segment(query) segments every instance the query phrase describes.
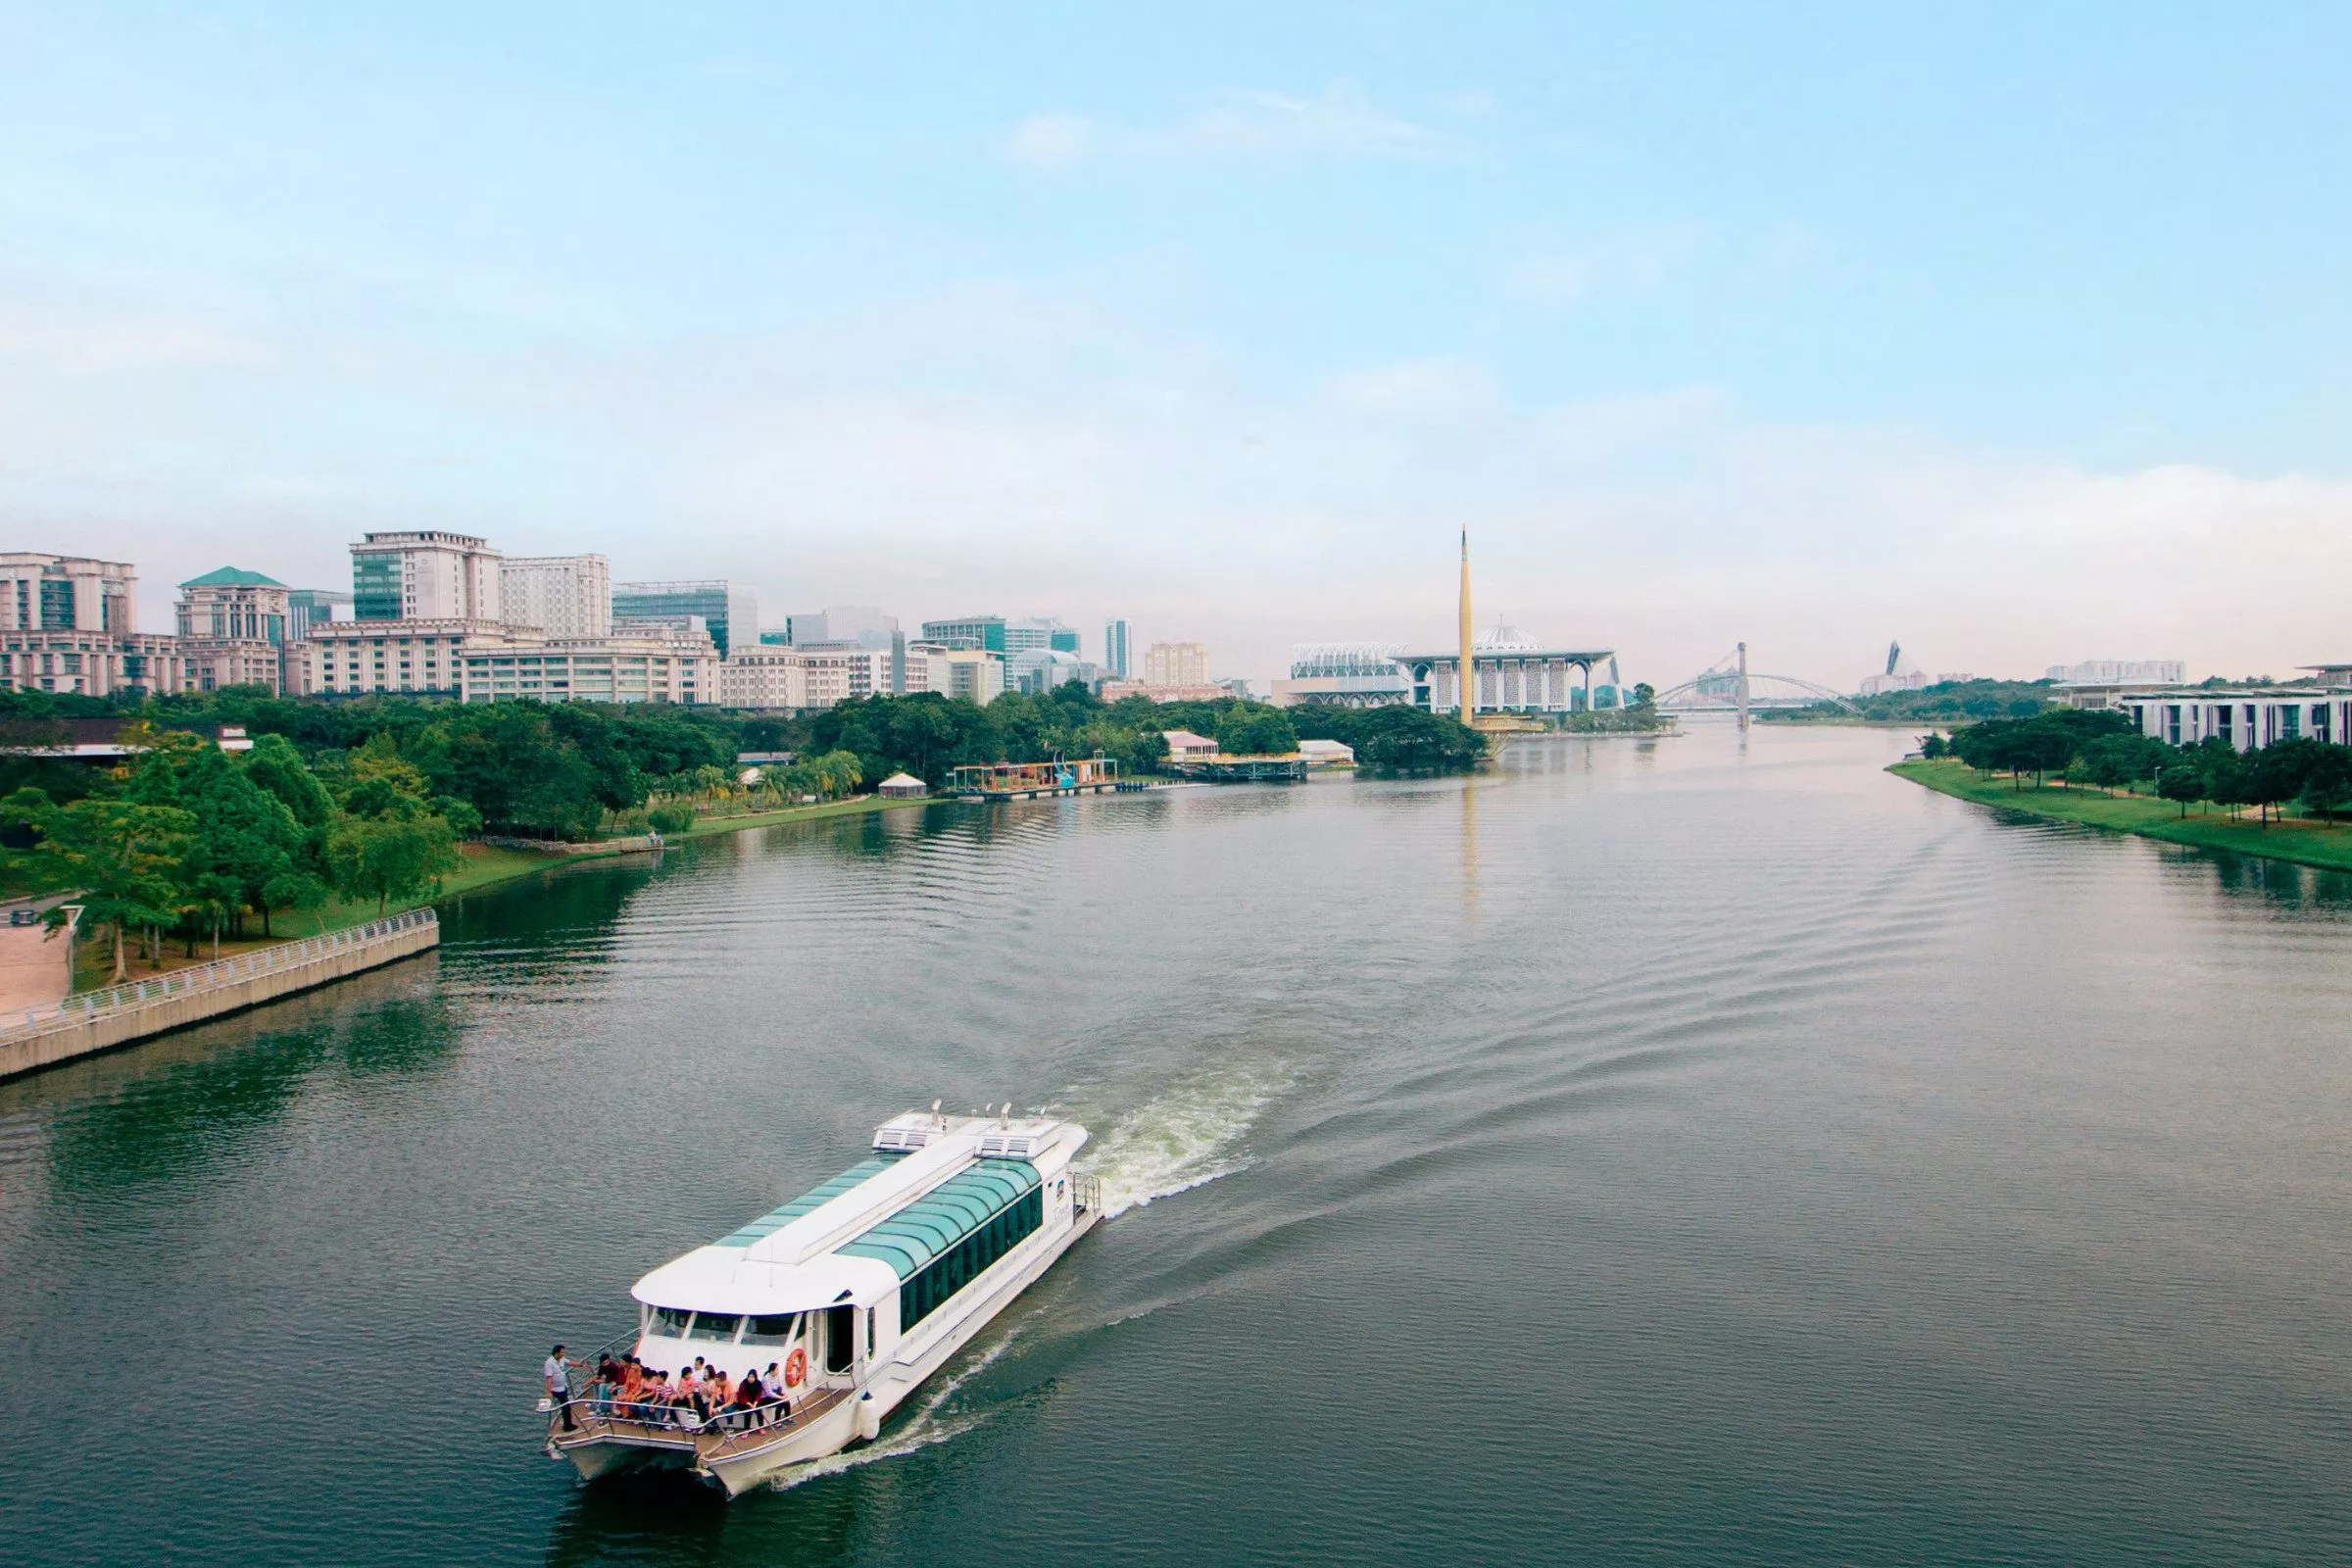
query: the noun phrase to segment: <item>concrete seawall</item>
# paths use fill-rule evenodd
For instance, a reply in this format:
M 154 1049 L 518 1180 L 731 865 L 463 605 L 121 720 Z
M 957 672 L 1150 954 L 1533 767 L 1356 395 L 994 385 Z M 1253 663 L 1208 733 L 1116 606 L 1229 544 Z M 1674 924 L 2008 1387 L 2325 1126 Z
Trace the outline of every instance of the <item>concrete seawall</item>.
M 69 1000 L 0 1024 L 0 1080 L 25 1073 L 246 1008 L 410 956 L 439 945 L 438 921 L 432 909 L 421 908 L 341 932 L 287 944 Z

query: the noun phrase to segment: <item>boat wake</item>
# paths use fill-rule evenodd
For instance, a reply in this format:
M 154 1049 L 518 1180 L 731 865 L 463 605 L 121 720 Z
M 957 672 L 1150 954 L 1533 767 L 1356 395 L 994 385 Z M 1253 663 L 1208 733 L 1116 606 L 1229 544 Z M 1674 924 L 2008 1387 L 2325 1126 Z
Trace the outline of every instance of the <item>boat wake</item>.
M 808 1481 L 887 1459 L 899 1457 L 949 1441 L 983 1424 L 989 1413 L 984 1410 L 967 1410 L 941 1415 L 942 1408 L 970 1380 L 996 1362 L 1019 1336 L 1017 1328 L 1004 1335 L 968 1365 L 945 1374 L 906 1422 L 865 1446 L 844 1450 L 780 1473 L 766 1483 L 770 1491 L 787 1492 Z
M 1247 1164 L 1234 1149 L 1269 1104 L 1295 1087 L 1297 1075 L 1284 1063 L 1256 1063 L 1191 1074 L 1140 1108 L 1119 1116 L 1090 1150 L 1087 1170 L 1101 1180 L 1105 1218 L 1246 1169 Z M 958 1392 L 1006 1353 L 1021 1332 L 1016 1326 L 964 1365 L 942 1374 L 910 1416 L 871 1444 L 797 1466 L 767 1481 L 770 1491 L 789 1491 L 814 1479 L 912 1453 L 955 1439 L 984 1424 L 992 1412 L 986 1408 L 950 1408 Z
M 1151 1102 L 1118 1118 L 1085 1154 L 1084 1168 L 1102 1181 L 1103 1214 L 1106 1218 L 1240 1171 L 1250 1162 L 1234 1151 L 1267 1105 L 1288 1092 L 1298 1080 L 1287 1064 L 1261 1062 L 1200 1073 L 1180 1081 Z

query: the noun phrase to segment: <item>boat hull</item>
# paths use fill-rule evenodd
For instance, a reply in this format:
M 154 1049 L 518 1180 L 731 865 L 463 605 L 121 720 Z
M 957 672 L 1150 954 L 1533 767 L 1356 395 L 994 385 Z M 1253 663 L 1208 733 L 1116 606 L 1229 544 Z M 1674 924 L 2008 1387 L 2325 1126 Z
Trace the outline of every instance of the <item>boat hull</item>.
M 552 1435 L 549 1445 L 550 1454 L 569 1461 L 585 1482 L 624 1472 L 654 1469 L 689 1469 L 697 1460 L 692 1439 L 665 1439 L 605 1431 L 584 1432 L 578 1436 Z
M 1010 1271 L 955 1319 L 946 1331 L 908 1360 L 893 1361 L 876 1370 L 859 1389 L 796 1434 L 732 1455 L 708 1454 L 697 1463 L 697 1471 L 724 1488 L 731 1497 L 835 1454 L 857 1442 L 872 1441 L 886 1418 L 1039 1278 L 1100 1220 L 1100 1210 L 1081 1210 L 1071 1227 Z

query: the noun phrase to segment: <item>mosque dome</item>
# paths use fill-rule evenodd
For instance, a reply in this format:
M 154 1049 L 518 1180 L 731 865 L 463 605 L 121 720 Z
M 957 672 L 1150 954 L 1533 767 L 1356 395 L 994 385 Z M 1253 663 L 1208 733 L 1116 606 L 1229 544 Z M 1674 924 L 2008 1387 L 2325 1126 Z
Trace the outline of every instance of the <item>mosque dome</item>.
M 1542 645 L 1535 639 L 1514 626 L 1498 623 L 1492 631 L 1478 634 L 1473 640 L 1473 652 L 1541 652 Z

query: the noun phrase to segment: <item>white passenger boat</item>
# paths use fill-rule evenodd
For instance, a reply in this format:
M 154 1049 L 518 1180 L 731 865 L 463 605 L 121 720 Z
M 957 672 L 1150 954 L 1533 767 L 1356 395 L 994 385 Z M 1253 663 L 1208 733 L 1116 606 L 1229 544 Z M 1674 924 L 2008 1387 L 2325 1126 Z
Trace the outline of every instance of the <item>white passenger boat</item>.
M 1070 1165 L 1089 1134 L 1075 1123 L 1051 1117 L 941 1116 L 936 1108 L 896 1117 L 876 1131 L 870 1157 L 710 1246 L 699 1248 L 642 1277 L 631 1291 L 640 1307 L 638 1329 L 606 1351 L 632 1350 L 643 1365 L 678 1377 L 699 1357 L 735 1380 L 777 1367 L 783 1387 L 759 1408 L 699 1416 L 690 1410 L 621 1402 L 587 1371 L 572 1374 L 572 1399 L 551 1414 L 547 1450 L 591 1479 L 632 1466 L 680 1467 L 721 1486 L 731 1494 L 877 1436 L 885 1418 L 1101 1218 L 1100 1199 Z

